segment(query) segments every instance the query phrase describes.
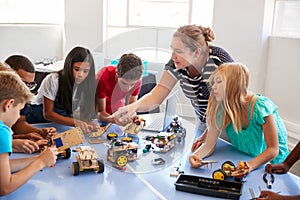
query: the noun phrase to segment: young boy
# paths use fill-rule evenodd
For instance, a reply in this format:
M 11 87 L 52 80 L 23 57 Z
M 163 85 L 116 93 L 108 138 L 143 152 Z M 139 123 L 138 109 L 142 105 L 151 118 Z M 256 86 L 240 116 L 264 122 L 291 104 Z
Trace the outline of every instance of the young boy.
M 26 103 L 24 107 L 20 113 L 20 117 L 17 121 L 12 127 L 14 133 L 13 138 L 13 152 L 17 152 L 32 153 L 37 151 L 41 145 L 43 146 L 47 144 L 47 139 L 52 135 L 56 133 L 56 129 L 52 127 L 40 129 L 35 127 L 30 124 L 26 122 L 26 114 L 29 107 Z M 35 69 L 33 63 L 26 57 L 22 55 L 10 55 L 5 61 L 6 65 L 7 64 L 20 76 L 21 80 L 25 83 L 27 87 L 31 90 L 35 89 L 36 85 L 34 81 L 35 77 Z
M 6 195 L 16 190 L 25 183 L 37 172 L 45 167 L 51 166 L 55 164 L 57 156 L 57 149 L 54 147 L 49 147 L 39 155 L 25 158 L 9 160 L 9 157 L 12 152 L 12 133 L 11 128 L 20 116 L 20 111 L 24 106 L 26 102 L 30 99 L 32 95 L 27 87 L 16 73 L 11 71 L 0 71 L 0 145 L 0 196 Z M 17 172 L 13 174 L 12 172 Z
M 142 81 L 141 80 L 142 75 L 143 71 L 143 65 L 141 59 L 137 56 L 131 53 L 129 54 L 123 54 L 121 57 L 117 66 L 108 66 L 104 67 L 98 72 L 96 76 L 98 83 L 97 87 L 98 107 L 99 114 L 98 118 L 102 121 L 115 123 L 120 125 L 124 125 L 127 123 L 118 121 L 113 118 L 108 118 L 111 114 L 118 110 L 121 107 L 127 104 L 131 104 L 137 100 L 140 90 Z M 127 102 L 125 101 L 127 97 Z

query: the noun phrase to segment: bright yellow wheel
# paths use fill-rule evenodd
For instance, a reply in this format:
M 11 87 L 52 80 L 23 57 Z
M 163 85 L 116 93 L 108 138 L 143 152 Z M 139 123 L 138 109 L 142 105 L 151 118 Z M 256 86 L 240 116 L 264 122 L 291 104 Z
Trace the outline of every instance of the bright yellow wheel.
M 220 169 L 219 169 L 213 172 L 213 179 L 216 180 L 224 180 L 226 175 L 224 171 Z
M 111 140 L 118 137 L 119 136 L 115 133 L 111 133 L 107 134 L 107 139 L 110 140 Z
M 235 167 L 234 163 L 230 161 L 227 161 L 223 163 L 221 169 L 224 171 L 232 171 L 236 168 Z
M 127 160 L 128 161 L 126 156 L 122 155 L 118 157 L 116 161 L 117 165 L 121 167 L 125 166 L 127 164 Z
M 132 142 L 132 138 L 128 137 L 124 137 L 123 139 L 122 137 L 122 141 L 127 142 Z

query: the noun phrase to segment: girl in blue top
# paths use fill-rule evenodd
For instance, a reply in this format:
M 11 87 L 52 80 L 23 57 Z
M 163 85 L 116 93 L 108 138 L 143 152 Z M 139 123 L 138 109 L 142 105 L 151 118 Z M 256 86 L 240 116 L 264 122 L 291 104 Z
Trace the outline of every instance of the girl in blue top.
M 200 146 L 190 157 L 191 166 L 196 168 L 202 165 L 201 159 L 209 155 L 213 152 L 219 133 L 225 130 L 231 143 L 238 149 L 254 157 L 254 158 L 246 163 L 250 171 L 268 162 L 275 163 L 283 162 L 289 153 L 287 146 L 287 133 L 284 124 L 277 111 L 277 106 L 269 99 L 263 96 L 254 94 L 247 90 L 249 81 L 249 73 L 246 67 L 241 64 L 235 63 L 227 63 L 220 66 L 210 77 L 210 83 L 212 87 L 212 91 L 209 100 L 207 111 L 207 123 L 209 128 L 205 137 L 205 143 Z

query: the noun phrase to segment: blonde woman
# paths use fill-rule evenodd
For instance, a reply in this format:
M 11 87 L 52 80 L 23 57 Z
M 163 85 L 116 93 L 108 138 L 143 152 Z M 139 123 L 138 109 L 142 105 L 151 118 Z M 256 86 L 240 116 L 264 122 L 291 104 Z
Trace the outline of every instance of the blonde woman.
M 212 89 L 208 104 L 207 112 L 207 118 L 208 130 L 205 141 L 200 147 L 196 149 L 189 159 L 191 166 L 198 169 L 202 164 L 201 159 L 210 155 L 213 151 L 219 135 L 221 131 L 225 131 L 231 143 L 239 150 L 252 156 L 252 160 L 245 162 L 249 168 L 249 172 L 268 162 L 275 163 L 283 162 L 289 153 L 287 146 L 287 133 L 284 124 L 277 111 L 277 106 L 268 98 L 248 91 L 249 75 L 248 69 L 244 65 L 236 63 L 227 63 L 221 65 L 210 77 L 209 81 Z

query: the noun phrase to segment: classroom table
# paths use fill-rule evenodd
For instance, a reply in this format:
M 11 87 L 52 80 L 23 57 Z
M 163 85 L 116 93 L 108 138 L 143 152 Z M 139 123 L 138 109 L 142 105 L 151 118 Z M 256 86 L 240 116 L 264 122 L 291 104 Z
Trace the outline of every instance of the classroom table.
M 137 160 L 127 163 L 125 172 L 113 167 L 110 162 L 106 160 L 107 147 L 104 143 L 100 144 L 88 144 L 88 135 L 83 145 L 89 145 L 95 148 L 100 158 L 104 160 L 105 166 L 104 173 L 96 173 L 92 171 L 86 171 L 82 172 L 77 176 L 72 176 L 72 162 L 76 161 L 76 152 L 72 152 L 70 159 L 58 159 L 56 165 L 51 168 L 45 168 L 32 177 L 29 181 L 14 192 L 6 196 L 0 198 L 0 200 L 8 199 L 11 200 L 48 200 L 87 199 L 92 200 L 96 199 L 111 200 L 120 199 L 124 200 L 129 199 L 139 199 L 148 200 L 163 199 L 178 200 L 187 199 L 191 200 L 198 199 L 216 199 L 216 197 L 207 196 L 180 191 L 175 189 L 176 177 L 170 176 L 171 169 L 177 167 L 187 175 L 194 175 L 211 178 L 213 171 L 220 168 L 222 163 L 229 160 L 235 163 L 241 160 L 248 161 L 251 157 L 237 150 L 230 144 L 222 139 L 218 139 L 215 152 L 205 160 L 214 160 L 219 161 L 208 168 L 202 167 L 197 169 L 191 168 L 188 159 L 192 143 L 194 139 L 194 133 L 195 125 L 185 120 L 182 120 L 183 124 L 187 131 L 187 135 L 184 142 L 178 144 L 168 152 L 164 153 L 150 152 L 144 153 L 140 153 Z M 281 175 L 274 174 L 275 180 L 271 190 L 282 194 L 291 195 L 300 194 L 300 177 L 289 173 Z M 241 199 L 252 199 L 248 188 L 252 188 L 257 197 L 259 194 L 259 189 L 268 190 L 266 183 L 263 181 L 264 165 L 256 170 L 247 175 L 243 184 Z M 73 128 L 53 123 L 46 123 L 44 124 L 36 124 L 37 127 L 48 127 L 52 126 L 56 127 L 58 133 Z M 113 124 L 101 138 L 106 139 L 106 133 L 114 132 L 123 135 L 123 129 Z M 154 165 L 150 162 L 156 157 L 161 157 L 167 162 L 163 165 Z M 154 134 L 149 132 L 141 131 L 135 139 L 139 140 L 141 150 L 143 145 L 140 138 L 144 135 Z M 27 154 L 13 153 L 11 158 L 17 158 L 31 156 Z M 157 115 L 157 113 L 148 115 L 152 117 Z M 229 182 L 234 180 L 229 177 Z

